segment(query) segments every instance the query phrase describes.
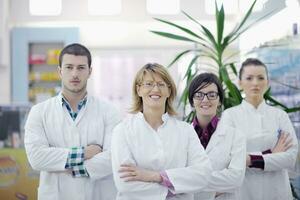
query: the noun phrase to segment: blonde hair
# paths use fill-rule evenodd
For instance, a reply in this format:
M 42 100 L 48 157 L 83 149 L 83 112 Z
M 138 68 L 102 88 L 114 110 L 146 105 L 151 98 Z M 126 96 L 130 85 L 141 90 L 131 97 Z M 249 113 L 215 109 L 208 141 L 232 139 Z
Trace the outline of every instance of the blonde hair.
M 138 95 L 137 90 L 137 86 L 139 86 L 142 84 L 144 77 L 146 73 L 155 74 L 159 75 L 164 81 L 168 86 L 170 90 L 170 96 L 167 98 L 166 103 L 165 111 L 169 114 L 171 115 L 175 115 L 177 114 L 174 108 L 173 107 L 173 103 L 175 99 L 177 93 L 176 88 L 176 86 L 172 78 L 168 72 L 166 68 L 159 64 L 155 63 L 148 63 L 140 69 L 137 73 L 133 82 L 132 89 L 133 99 L 132 106 L 130 109 L 130 113 L 135 113 L 139 112 L 143 110 L 143 103 L 142 98 Z

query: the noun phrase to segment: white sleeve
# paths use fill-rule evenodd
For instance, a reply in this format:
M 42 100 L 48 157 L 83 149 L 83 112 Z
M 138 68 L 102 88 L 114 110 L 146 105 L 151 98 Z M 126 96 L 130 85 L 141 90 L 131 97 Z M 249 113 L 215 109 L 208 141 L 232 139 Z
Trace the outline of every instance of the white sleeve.
M 265 164 L 264 171 L 274 171 L 278 170 L 287 169 L 292 171 L 295 170 L 295 165 L 297 157 L 298 151 L 298 141 L 296 136 L 295 131 L 287 113 L 283 112 L 280 116 L 279 121 L 279 126 L 282 131 L 289 133 L 289 136 L 292 138 L 293 142 L 293 146 L 289 148 L 286 152 L 276 153 L 267 154 L 263 155 L 264 160 Z
M 112 167 L 115 184 L 119 192 L 124 194 L 128 194 L 132 193 L 136 194 L 140 193 L 145 195 L 146 193 L 153 194 L 157 193 L 157 191 L 164 191 L 167 195 L 167 188 L 157 183 L 142 182 L 140 181 L 124 182 L 120 177 L 119 170 L 121 164 L 131 164 L 135 165 L 137 164 L 134 158 L 130 149 L 130 144 L 129 144 L 131 140 L 126 138 L 126 132 L 131 130 L 127 127 L 126 128 L 122 122 L 118 125 L 117 125 L 113 132 L 111 147 Z
M 229 164 L 228 167 L 220 171 L 214 171 L 213 170 L 211 179 L 209 181 L 208 187 L 204 189 L 204 191 L 211 192 L 229 192 L 241 186 L 245 175 L 246 163 L 246 143 L 244 135 L 235 129 L 231 128 L 233 129 L 228 129 L 228 130 L 234 131 L 233 136 L 232 146 L 231 148 L 230 157 L 231 159 Z
M 187 126 L 185 130 L 188 138 L 188 144 L 187 155 L 188 155 L 186 167 L 170 169 L 166 170 L 167 175 L 170 181 L 174 187 L 174 190 L 170 190 L 175 194 L 184 193 L 189 193 L 200 192 L 203 188 L 207 186 L 212 170 L 210 161 L 197 136 L 197 135 L 192 126 Z
M 70 149 L 66 148 L 50 147 L 47 138 L 44 128 L 43 120 L 42 115 L 43 112 L 40 110 L 38 106 L 33 106 L 28 116 L 25 126 L 25 135 L 24 142 L 27 155 L 29 162 L 33 169 L 40 171 L 64 171 Z
M 221 125 L 232 127 L 236 128 L 236 124 L 235 126 L 233 118 L 234 117 L 230 116 L 234 114 L 230 111 L 232 110 L 227 110 L 223 111 L 220 121 L 218 124 L 218 126 Z
M 92 158 L 84 161 L 84 164 L 87 171 L 91 179 L 100 179 L 112 174 L 111 158 L 110 151 L 112 132 L 114 127 L 119 123 L 121 118 L 119 112 L 112 106 L 106 107 L 107 111 L 107 115 L 105 116 L 104 123 L 104 134 L 103 151 Z

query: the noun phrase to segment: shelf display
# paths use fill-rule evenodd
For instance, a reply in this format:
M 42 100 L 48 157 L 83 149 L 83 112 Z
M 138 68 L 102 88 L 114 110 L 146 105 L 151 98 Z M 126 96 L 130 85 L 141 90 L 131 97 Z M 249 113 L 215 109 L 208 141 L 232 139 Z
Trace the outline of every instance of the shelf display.
M 63 47 L 63 43 L 29 43 L 29 58 L 28 62 L 29 68 L 29 78 L 28 76 L 29 84 L 29 89 L 28 93 L 29 101 L 34 104 L 42 101 L 57 94 L 60 89 L 60 80 L 59 76 L 57 72 L 57 68 L 59 61 L 59 56 L 60 52 Z
M 78 27 L 18 27 L 16 28 L 12 28 L 11 33 L 11 66 L 12 64 L 11 71 L 12 76 L 11 83 L 11 103 L 30 105 L 43 101 L 47 97 L 52 97 L 60 88 L 60 84 L 59 79 L 56 73 L 60 51 L 65 45 L 80 42 L 79 31 Z

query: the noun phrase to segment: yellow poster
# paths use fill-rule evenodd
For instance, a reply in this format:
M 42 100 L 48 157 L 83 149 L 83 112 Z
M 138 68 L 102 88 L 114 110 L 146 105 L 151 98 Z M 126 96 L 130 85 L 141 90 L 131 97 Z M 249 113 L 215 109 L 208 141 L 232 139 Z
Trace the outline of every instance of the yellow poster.
M 31 168 L 28 162 L 25 151 L 24 149 L 0 149 L 0 199 L 7 200 L 33 200 L 37 199 L 37 190 L 39 177 L 39 173 Z

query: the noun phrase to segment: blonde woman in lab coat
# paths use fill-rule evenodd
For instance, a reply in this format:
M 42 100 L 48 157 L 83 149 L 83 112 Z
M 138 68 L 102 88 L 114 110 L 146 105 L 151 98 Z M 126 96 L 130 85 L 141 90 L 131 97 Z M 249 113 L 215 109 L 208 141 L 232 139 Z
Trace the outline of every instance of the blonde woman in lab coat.
M 245 94 L 245 98 L 241 104 L 235 107 L 226 110 L 222 116 L 221 123 L 228 124 L 240 129 L 246 135 L 247 151 L 247 167 L 244 181 L 240 190 L 243 200 L 289 200 L 293 199 L 288 174 L 288 170 L 294 170 L 298 148 L 297 140 L 293 126 L 286 112 L 277 108 L 271 106 L 266 103 L 263 96 L 268 87 L 269 81 L 267 69 L 264 63 L 257 59 L 249 58 L 242 65 L 239 75 L 239 83 Z
M 176 95 L 176 88 L 174 82 L 165 68 L 158 64 L 152 64 L 150 63 L 141 68 L 136 75 L 133 85 L 133 99 L 132 114 L 125 119 L 114 129 L 112 141 L 112 164 L 115 183 L 118 191 L 117 200 L 163 200 L 167 199 L 186 200 L 194 200 L 192 192 L 200 191 L 207 185 L 211 172 L 211 166 L 208 158 L 192 126 L 175 118 L 175 111 L 172 104 Z
M 113 128 L 120 120 L 118 112 L 109 104 L 89 95 L 86 89 L 88 79 L 92 71 L 91 62 L 91 55 L 88 49 L 82 45 L 74 43 L 67 46 L 62 50 L 59 59 L 58 72 L 62 80 L 62 89 L 60 94 L 36 105 L 31 108 L 25 127 L 25 148 L 29 162 L 33 169 L 40 171 L 40 177 L 37 200 L 109 200 L 115 199 L 116 195 L 116 189 L 113 183 L 109 148 Z
M 211 200 L 216 199 L 221 200 L 237 200 L 241 199 L 238 193 L 238 188 L 242 184 L 245 172 L 246 154 L 246 150 L 245 137 L 234 128 L 224 125 L 223 126 L 219 125 L 219 119 L 217 115 L 217 111 L 222 105 L 224 97 L 224 92 L 221 84 L 217 76 L 211 73 L 202 73 L 195 77 L 192 81 L 189 87 L 189 99 L 191 106 L 195 108 L 196 114 L 193 120 L 193 125 L 198 137 L 206 151 L 212 164 L 213 169 L 212 176 L 207 186 L 204 190 L 205 192 L 195 194 L 195 200 Z

